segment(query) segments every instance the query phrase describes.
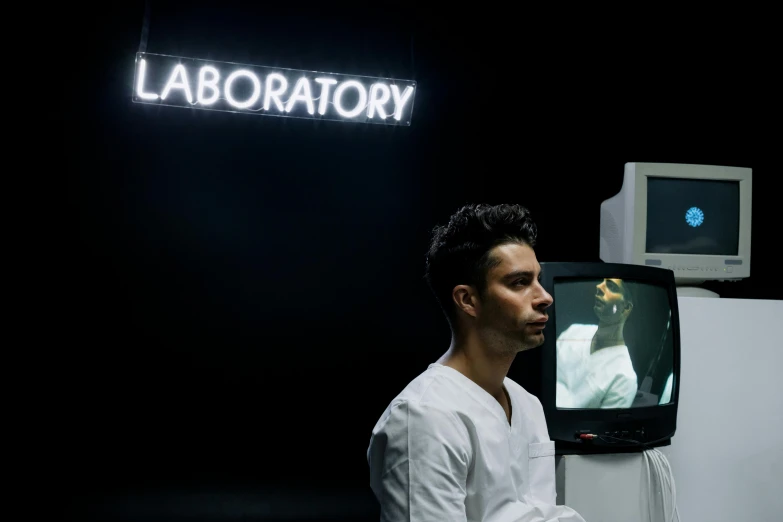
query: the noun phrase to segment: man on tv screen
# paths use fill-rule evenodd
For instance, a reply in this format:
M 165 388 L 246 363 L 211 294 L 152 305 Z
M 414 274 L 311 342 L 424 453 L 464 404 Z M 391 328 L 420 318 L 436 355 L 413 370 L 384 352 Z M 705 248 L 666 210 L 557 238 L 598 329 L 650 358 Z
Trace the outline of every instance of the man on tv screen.
M 607 278 L 596 284 L 593 310 L 597 319 L 597 324 L 572 324 L 557 338 L 557 375 L 556 404 L 558 408 L 605 409 L 631 407 L 638 390 L 637 378 L 623 333 L 625 324 L 634 309 L 632 284 L 621 279 Z

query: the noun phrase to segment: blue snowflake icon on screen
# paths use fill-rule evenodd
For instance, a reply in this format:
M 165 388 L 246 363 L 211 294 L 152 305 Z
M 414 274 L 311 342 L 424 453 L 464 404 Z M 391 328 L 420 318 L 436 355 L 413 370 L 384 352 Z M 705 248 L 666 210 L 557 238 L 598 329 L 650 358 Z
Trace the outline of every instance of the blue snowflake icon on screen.
M 692 207 L 687 210 L 685 217 L 686 222 L 692 227 L 698 227 L 703 223 L 704 219 L 704 214 L 702 210 L 697 207 Z

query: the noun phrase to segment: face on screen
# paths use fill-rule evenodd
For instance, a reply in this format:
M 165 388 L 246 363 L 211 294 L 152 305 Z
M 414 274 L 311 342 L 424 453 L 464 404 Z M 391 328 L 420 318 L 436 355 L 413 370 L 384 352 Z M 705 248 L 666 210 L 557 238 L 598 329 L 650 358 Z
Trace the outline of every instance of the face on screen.
M 556 322 L 557 375 L 556 404 L 558 408 L 591 409 L 611 409 L 653 406 L 670 402 L 673 376 L 673 340 L 671 336 L 671 311 L 666 289 L 651 283 L 609 277 L 598 279 L 567 280 L 554 283 L 554 303 Z

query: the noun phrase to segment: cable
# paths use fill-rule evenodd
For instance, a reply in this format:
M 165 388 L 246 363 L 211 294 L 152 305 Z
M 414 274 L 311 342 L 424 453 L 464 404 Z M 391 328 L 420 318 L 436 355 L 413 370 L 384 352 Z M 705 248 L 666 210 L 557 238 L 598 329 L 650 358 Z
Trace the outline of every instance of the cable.
M 650 441 L 641 441 L 608 435 L 599 435 L 591 433 L 580 433 L 577 438 L 584 440 L 598 439 L 608 444 L 616 444 L 619 442 L 627 442 L 640 445 L 646 450 L 653 449 L 652 446 L 669 439 L 669 436 Z M 607 438 L 613 439 L 615 440 L 607 440 Z
M 648 522 L 653 522 L 652 505 L 653 505 L 651 492 L 652 490 L 652 482 L 651 471 L 649 463 L 649 457 L 645 452 L 643 455 L 645 465 L 647 481 L 647 489 L 648 493 L 647 498 L 648 518 Z
M 411 70 L 411 78 L 415 80 L 415 65 L 414 42 L 414 34 L 412 31 L 411 35 L 410 44 Z
M 599 435 L 591 433 L 581 433 L 577 434 L 577 439 L 588 441 L 596 438 L 608 444 L 616 444 L 619 442 L 628 442 L 642 446 L 646 450 L 653 449 L 652 446 L 669 439 L 671 437 L 665 437 L 651 441 L 644 442 L 620 437 L 616 437 L 609 435 Z M 615 440 L 606 440 L 610 438 Z
M 145 53 L 146 51 L 149 31 L 149 25 L 150 11 L 149 0 L 145 0 L 144 16 L 143 20 L 138 53 Z
M 679 513 L 676 504 L 676 488 L 671 467 L 665 455 L 657 449 L 643 451 L 647 480 L 647 499 L 649 522 L 657 522 L 653 515 L 656 510 L 652 507 L 657 504 L 656 488 L 660 486 L 661 510 L 661 521 L 670 522 L 680 521 Z

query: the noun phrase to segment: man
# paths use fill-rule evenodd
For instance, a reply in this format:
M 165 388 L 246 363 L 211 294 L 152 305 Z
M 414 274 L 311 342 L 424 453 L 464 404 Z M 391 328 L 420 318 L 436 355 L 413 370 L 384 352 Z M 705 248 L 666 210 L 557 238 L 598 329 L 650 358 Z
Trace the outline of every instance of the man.
M 599 324 L 574 324 L 564 331 L 557 339 L 557 373 L 556 406 L 562 408 L 630 408 L 638 391 L 637 377 L 623 335 L 624 327 L 634 307 L 630 283 L 617 279 L 604 279 L 597 285 L 593 309 Z
M 543 330 L 552 298 L 539 283 L 540 267 L 534 251 L 537 229 L 526 208 L 515 205 L 467 205 L 455 213 L 445 227 L 435 227 L 427 259 L 426 278 L 450 325 L 452 336 L 448 350 L 415 379 L 391 402 L 373 429 L 367 454 L 372 488 L 381 506 L 382 522 L 585 522 L 575 511 L 555 503 L 554 443 L 550 440 L 540 401 L 506 376 L 516 354 L 543 344 Z

